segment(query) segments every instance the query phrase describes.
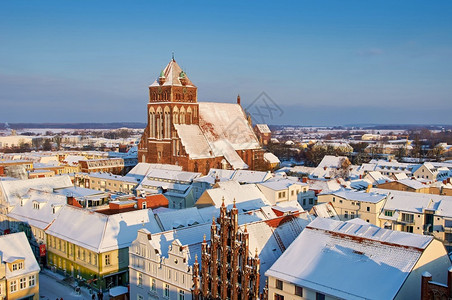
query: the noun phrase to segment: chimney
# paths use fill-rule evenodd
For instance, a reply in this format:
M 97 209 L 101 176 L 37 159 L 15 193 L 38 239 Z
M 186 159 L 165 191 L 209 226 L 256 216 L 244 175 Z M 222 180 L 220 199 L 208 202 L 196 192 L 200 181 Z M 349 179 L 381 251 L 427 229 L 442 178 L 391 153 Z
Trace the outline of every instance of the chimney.
M 362 179 L 362 174 L 360 174 L 359 177 L 359 179 Z
M 432 279 L 432 275 L 428 272 L 426 271 L 422 273 L 421 286 L 421 300 L 425 300 L 430 299 L 428 291 L 429 280 L 430 282 Z M 449 282 L 449 279 L 448 280 Z
M 307 183 L 308 179 L 308 177 L 304 176 L 302 178 L 302 182 L 305 183 Z
M 214 182 L 217 183 L 220 181 L 219 177 L 220 176 L 216 175 Z
M 372 184 L 369 184 L 366 190 L 366 193 L 370 193 L 370 191 L 372 188 Z
M 237 100 L 237 104 L 241 105 L 241 101 L 240 96 L 238 93 Z

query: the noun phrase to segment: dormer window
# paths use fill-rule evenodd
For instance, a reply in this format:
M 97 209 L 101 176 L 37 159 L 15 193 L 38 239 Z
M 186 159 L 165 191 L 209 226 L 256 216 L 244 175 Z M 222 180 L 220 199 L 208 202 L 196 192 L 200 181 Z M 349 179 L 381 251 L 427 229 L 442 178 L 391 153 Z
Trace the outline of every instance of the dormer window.
M 23 262 L 20 262 L 12 264 L 12 271 L 15 271 L 23 269 Z
M 33 208 L 35 209 L 39 209 L 39 203 L 35 202 L 33 204 Z

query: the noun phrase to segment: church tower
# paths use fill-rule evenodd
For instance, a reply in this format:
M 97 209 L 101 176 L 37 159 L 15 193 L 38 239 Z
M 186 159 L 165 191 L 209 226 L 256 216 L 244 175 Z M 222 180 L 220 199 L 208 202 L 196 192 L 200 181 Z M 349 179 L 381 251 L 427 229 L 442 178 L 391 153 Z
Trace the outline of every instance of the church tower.
M 194 300 L 210 299 L 253 300 L 259 299 L 260 261 L 256 248 L 255 256 L 250 254 L 249 243 L 249 235 L 246 228 L 242 231 L 238 224 L 238 211 L 234 201 L 234 207 L 228 212 L 223 200 L 220 210 L 220 216 L 218 220 L 219 227 L 213 218 L 212 219 L 210 244 L 204 239 L 202 244 L 201 265 L 196 261 L 193 267 L 193 286 L 192 295 Z
M 173 58 L 159 74 L 156 79 L 149 87 L 149 100 L 147 104 L 147 126 L 144 131 L 138 147 L 138 162 L 168 164 L 181 166 L 183 171 L 197 172 L 207 175 L 211 168 L 224 169 L 254 169 L 265 170 L 263 155 L 264 152 L 243 109 L 240 104 L 240 96 L 237 97 L 237 103 L 197 102 L 197 88 Z
M 149 87 L 149 101 L 147 107 L 147 117 L 148 123 L 139 145 L 139 162 L 146 162 L 175 164 L 174 157 L 181 156 L 182 147 L 175 131 L 174 124 L 199 124 L 199 110 L 197 100 L 197 88 L 190 80 L 186 74 L 177 63 L 173 57 L 166 67 L 161 71 L 158 77 Z

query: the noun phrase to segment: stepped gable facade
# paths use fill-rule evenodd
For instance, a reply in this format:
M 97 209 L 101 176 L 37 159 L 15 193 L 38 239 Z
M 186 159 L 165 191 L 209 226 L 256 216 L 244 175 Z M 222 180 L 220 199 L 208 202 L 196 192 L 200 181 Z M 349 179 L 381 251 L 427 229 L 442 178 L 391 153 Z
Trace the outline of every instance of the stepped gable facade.
M 193 300 L 210 299 L 259 299 L 259 275 L 260 261 L 257 251 L 255 256 L 249 255 L 249 235 L 245 228 L 243 231 L 239 229 L 238 220 L 238 210 L 234 204 L 233 208 L 228 213 L 224 202 L 220 209 L 220 216 L 218 219 L 219 227 L 216 223 L 214 218 L 212 222 L 210 244 L 204 239 L 202 244 L 201 265 L 199 265 L 197 258 L 193 267 Z
M 149 87 L 149 102 L 147 106 L 147 112 L 148 124 L 142 136 L 138 149 L 138 156 L 139 162 L 181 165 L 184 171 L 199 172 L 207 174 L 211 168 L 228 169 L 262 169 L 264 165 L 262 148 L 244 111 L 240 105 L 240 99 L 235 103 L 229 103 L 197 102 L 197 88 L 173 58 L 153 83 Z

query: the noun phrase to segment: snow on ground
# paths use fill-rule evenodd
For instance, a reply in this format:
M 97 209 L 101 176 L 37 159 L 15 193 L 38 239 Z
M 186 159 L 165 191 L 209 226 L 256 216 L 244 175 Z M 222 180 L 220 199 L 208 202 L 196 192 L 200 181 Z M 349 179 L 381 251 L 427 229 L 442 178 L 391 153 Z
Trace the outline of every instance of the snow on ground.
M 64 277 L 58 274 L 57 274 L 45 269 L 39 273 L 39 289 L 40 299 L 45 300 L 53 300 L 61 298 L 65 300 L 87 300 L 92 299 L 92 295 L 91 295 L 86 287 L 81 287 L 81 294 L 79 295 L 76 293 L 74 288 L 68 284 L 63 282 Z M 104 293 L 104 300 L 109 300 L 108 293 Z

